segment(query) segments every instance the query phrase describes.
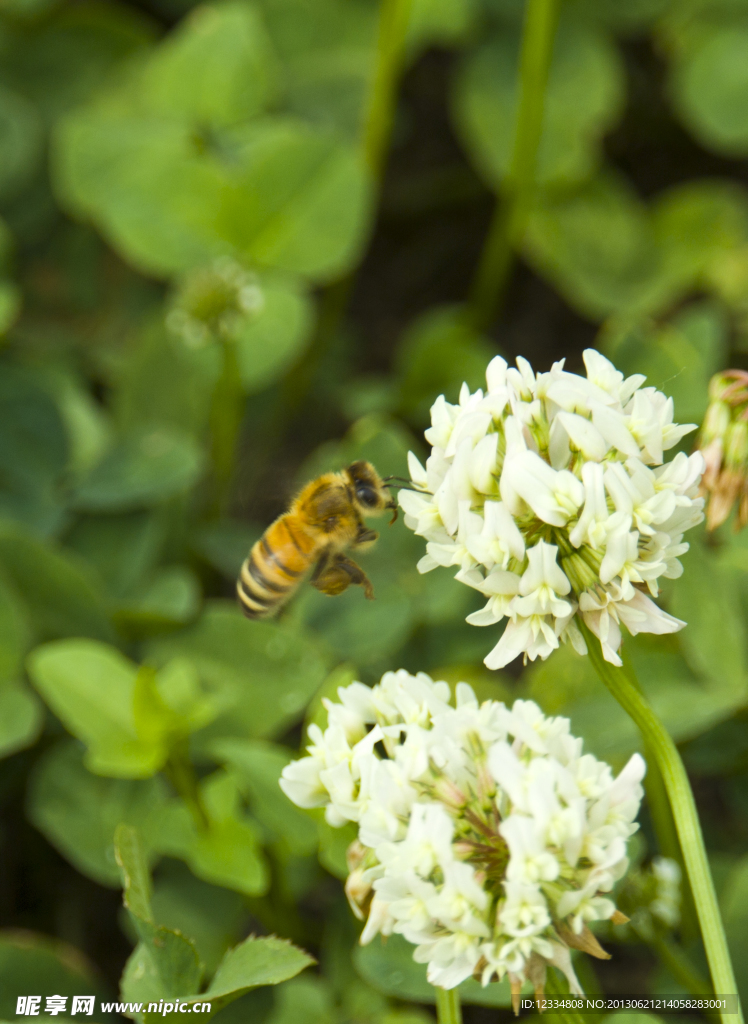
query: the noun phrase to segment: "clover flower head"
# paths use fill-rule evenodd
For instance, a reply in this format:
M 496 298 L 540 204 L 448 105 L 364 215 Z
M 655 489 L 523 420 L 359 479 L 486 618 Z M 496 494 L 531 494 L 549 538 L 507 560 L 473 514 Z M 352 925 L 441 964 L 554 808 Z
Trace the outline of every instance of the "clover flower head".
M 637 867 L 629 870 L 618 896 L 620 906 L 630 922 L 630 927 L 637 937 L 650 942 L 657 933 L 663 933 L 676 928 L 680 921 L 681 911 L 681 869 L 677 862 L 671 858 L 656 856 L 647 867 Z
M 458 682 L 454 706 L 448 684 L 402 670 L 388 673 L 371 689 L 359 683 L 338 690 L 339 702 L 327 702 L 328 728 L 310 727 L 308 755 L 285 767 L 279 785 L 301 807 L 325 807 L 326 820 L 335 827 L 351 820 L 358 825 L 358 838 L 349 850 L 346 891 L 353 910 L 365 923 L 360 942 L 367 943 L 376 935 L 402 934 L 414 947 L 414 960 L 428 964 L 428 980 L 448 989 L 475 975 L 484 985 L 507 976 L 515 996 L 527 979 L 542 993 L 548 963 L 566 973 L 572 993 L 582 993 L 569 959 L 572 948 L 607 957 L 587 925 L 591 922 L 618 918 L 610 892 L 627 870 L 626 841 L 636 830 L 645 764 L 636 753 L 616 778 L 608 765 L 583 752 L 582 741 L 572 736 L 568 719 L 546 717 L 534 702 L 517 700 L 511 708 L 494 700 L 479 704 L 470 686 Z
M 264 295 L 257 276 L 230 257 L 219 257 L 210 266 L 197 269 L 183 279 L 174 297 L 166 319 L 167 327 L 190 348 L 201 348 L 213 340 L 233 338 L 247 321 L 251 321 L 264 308 Z
M 705 470 L 702 481 L 702 492 L 707 498 L 707 529 L 714 530 L 726 520 L 737 503 L 736 529 L 748 524 L 748 372 L 735 369 L 716 374 L 710 381 L 709 390 L 710 402 L 697 441 L 705 461 Z
M 424 434 L 432 449 L 424 468 L 411 452 L 408 462 L 414 489 L 399 492 L 407 526 L 426 539 L 426 553 L 417 566 L 422 573 L 440 566 L 457 567 L 456 578 L 486 596 L 486 607 L 467 618 L 472 625 L 489 626 L 506 619 L 506 630 L 484 661 L 489 668 L 499 669 L 518 657 L 543 659 L 567 640 L 582 654 L 587 648 L 577 622 L 578 615 L 599 639 L 606 660 L 620 666 L 621 626 L 632 632 L 671 633 L 686 625 L 657 606 L 658 579 L 679 577 L 683 570 L 678 558 L 689 548 L 682 535 L 703 519 L 703 499 L 697 493 L 705 462 L 702 453 L 678 454 L 667 464 L 663 455 L 696 427 L 673 422 L 673 402 L 638 375 L 626 378 L 603 355 L 589 348 L 584 354 L 586 378 L 566 371 L 562 362 L 537 375 L 520 356 L 514 369 L 497 355 L 487 367 L 487 388 L 472 394 L 464 384 L 456 406 L 439 397 L 431 409 L 432 425 Z

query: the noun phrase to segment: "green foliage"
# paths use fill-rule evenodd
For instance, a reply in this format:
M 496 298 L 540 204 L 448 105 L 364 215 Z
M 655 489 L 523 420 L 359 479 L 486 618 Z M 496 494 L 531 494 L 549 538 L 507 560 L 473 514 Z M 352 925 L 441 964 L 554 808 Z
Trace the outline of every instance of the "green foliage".
M 59 527 L 63 511 L 62 476 L 68 457 L 67 444 L 60 414 L 53 401 L 33 376 L 12 365 L 3 365 L 0 378 L 0 513 L 3 517 L 16 519 L 44 535 L 55 532 Z
M 269 886 L 268 865 L 260 850 L 260 831 L 253 821 L 240 812 L 239 786 L 229 773 L 216 772 L 206 778 L 199 786 L 198 797 L 203 819 L 190 812 L 183 800 L 172 800 L 164 810 L 158 843 L 162 852 L 185 860 L 197 877 L 217 885 L 222 885 L 250 896 L 264 895 Z
M 286 941 L 272 937 L 263 939 L 251 937 L 243 943 L 228 952 L 222 961 L 205 995 L 218 1004 L 219 1008 L 253 988 L 263 985 L 275 985 L 297 974 L 311 963 L 312 959 Z
M 339 276 L 356 257 L 368 216 L 368 190 L 362 166 L 355 151 L 291 120 L 279 120 L 249 127 L 243 132 L 237 131 L 229 143 L 235 147 L 240 170 L 227 187 L 219 216 L 222 231 L 241 254 L 260 265 L 299 273 L 314 279 L 327 279 Z
M 689 615 L 690 629 L 684 634 L 683 643 L 684 652 L 692 666 L 718 684 L 731 685 L 737 689 L 746 684 L 746 636 L 740 608 L 738 578 L 727 566 L 716 566 L 707 558 L 704 546 L 693 543 L 684 563 L 690 571 L 683 585 L 674 590 L 672 603 L 675 613 L 682 616 Z
M 240 894 L 199 880 L 180 861 L 166 860 L 160 864 L 154 883 L 151 900 L 154 916 L 166 926 L 192 937 L 207 974 L 212 975 L 228 948 L 236 942 L 246 925 L 247 912 Z
M 38 737 L 43 724 L 43 709 L 34 696 L 23 683 L 13 680 L 8 680 L 0 685 L 0 758 L 32 745 Z
M 430 311 L 411 325 L 399 343 L 395 369 L 399 379 L 401 408 L 418 422 L 422 422 L 427 416 L 436 394 L 455 395 L 464 381 L 474 390 L 484 383 L 486 366 L 495 353 L 490 342 L 479 335 L 465 323 L 465 310 L 460 307 L 449 307 Z
M 29 818 L 54 846 L 82 873 L 104 885 L 118 886 L 119 875 L 114 855 L 114 833 L 118 824 L 125 823 L 136 828 L 152 842 L 167 800 L 167 789 L 161 777 L 138 781 L 108 778 L 92 774 L 84 765 L 80 745 L 68 740 L 57 743 L 37 762 L 28 792 L 27 802 Z
M 114 835 L 116 859 L 123 877 L 123 902 L 129 912 L 140 940 L 126 966 L 122 981 L 123 996 L 148 1002 L 171 997 L 196 990 L 200 983 L 202 971 L 194 944 L 180 933 L 155 924 L 150 902 L 150 878 L 137 831 L 126 825 L 118 825 Z
M 748 894 L 748 860 L 744 857 L 737 859 L 730 869 L 723 887 L 720 900 L 732 956 L 737 966 L 736 972 L 739 992 L 741 999 L 745 999 L 745 994 L 748 989 L 748 974 L 745 967 L 745 956 L 748 945 L 748 917 L 745 911 Z
M 0 87 L 0 139 L 4 156 L 0 171 L 0 197 L 5 198 L 13 195 L 23 183 L 24 179 L 36 170 L 41 155 L 42 127 L 39 115 L 33 105 L 22 96 L 4 87 Z
M 148 649 L 151 656 L 159 666 L 175 656 L 189 658 L 204 682 L 227 708 L 206 734 L 269 737 L 280 733 L 302 714 L 304 707 L 324 677 L 326 663 L 322 652 L 312 636 L 297 628 L 261 622 L 249 622 L 233 607 L 216 602 L 208 607 L 198 623 L 188 630 L 153 642 Z
M 229 251 L 262 267 L 297 273 L 316 280 L 337 276 L 356 258 L 368 221 L 369 189 L 362 163 L 353 147 L 289 117 L 233 119 L 227 127 L 206 123 L 203 130 L 216 132 L 216 140 L 199 138 L 200 111 L 188 109 L 163 112 L 153 101 L 147 83 L 151 63 L 144 70 L 145 82 L 137 77 L 128 86 L 69 116 L 61 126 L 56 154 L 58 188 L 64 201 L 99 223 L 117 247 L 144 270 L 160 274 L 180 273 Z M 215 63 L 205 68 L 215 72 L 210 90 L 228 88 L 221 46 L 226 37 L 219 33 L 206 35 L 205 44 L 216 47 Z M 241 83 L 234 83 L 231 90 L 241 94 Z M 242 67 L 232 68 L 241 77 Z
M 214 128 L 226 127 L 253 117 L 266 109 L 275 91 L 273 54 L 260 14 L 255 8 L 243 3 L 226 3 L 221 5 L 196 8 L 182 23 L 148 63 L 140 83 L 141 94 L 153 113 L 169 118 L 189 120 L 198 125 Z
M 717 304 L 703 302 L 693 304 L 679 312 L 669 323 L 658 329 L 650 322 L 636 321 L 621 329 L 620 334 L 609 338 L 608 349 L 611 356 L 624 372 L 641 372 L 646 374 L 648 382 L 672 397 L 683 420 L 698 423 L 703 419 L 707 404 L 707 389 L 710 378 L 725 363 L 727 355 L 727 324 L 723 308 Z
M 741 676 L 727 676 L 708 666 L 708 676 L 699 676 L 699 668 L 705 664 L 700 654 L 691 664 L 676 650 L 638 637 L 629 642 L 634 667 L 652 705 L 677 741 L 685 741 L 699 735 L 730 716 L 745 703 L 745 682 Z M 568 648 L 558 653 L 555 665 L 540 663 L 528 673 L 528 694 L 549 714 L 562 713 L 571 719 L 575 734 L 585 739 L 585 748 L 612 763 L 622 766 L 634 750 L 640 749 L 640 739 L 635 726 L 609 694 L 601 691 L 596 676 L 588 663 Z M 693 635 L 709 629 L 708 618 L 713 612 L 704 608 L 688 622 L 693 631 L 685 649 L 693 650 Z
M 44 935 L 26 931 L 3 930 L 0 934 L 0 1015 L 7 1020 L 16 1019 L 16 999 L 19 992 L 29 993 L 41 991 L 63 995 L 94 994 L 99 998 L 109 995 L 92 964 L 74 947 L 69 944 Z
M 113 618 L 124 633 L 137 636 L 148 635 L 184 625 L 195 619 L 199 610 L 201 596 L 199 583 L 194 574 L 187 566 L 176 565 L 162 568 L 142 586 L 127 596 L 114 612 Z
M 189 437 L 163 428 L 143 431 L 125 438 L 106 455 L 78 485 L 73 500 L 77 509 L 90 512 L 111 511 L 125 511 L 157 503 L 185 492 L 194 484 L 200 475 L 201 461 L 199 450 Z
M 742 25 L 725 25 L 707 31 L 684 53 L 676 66 L 672 84 L 673 98 L 684 122 L 697 138 L 710 148 L 730 156 L 744 156 L 748 150 L 748 119 L 746 115 L 746 103 L 748 99 L 748 78 L 744 58 L 745 48 L 748 43 L 748 29 Z
M 0 526 L 0 562 L 9 582 L 17 593 L 22 606 L 26 611 L 32 632 L 37 640 L 68 636 L 85 636 L 108 641 L 114 636 L 102 597 L 92 576 L 74 555 L 44 543 L 10 523 Z
M 304 856 L 315 852 L 318 844 L 318 828 L 315 819 L 296 808 L 281 791 L 278 783 L 282 769 L 289 763 L 291 753 L 288 749 L 259 740 L 222 739 L 215 742 L 211 749 L 212 753 L 232 768 L 240 788 L 245 794 L 255 816 L 260 823 L 268 840 L 290 855 Z
M 263 307 L 258 316 L 250 321 L 237 338 L 237 354 L 243 387 L 247 393 L 257 392 L 278 379 L 294 362 L 308 338 L 312 322 L 312 312 L 307 294 L 293 279 L 269 276 L 262 280 Z
M 623 71 L 617 50 L 604 32 L 571 16 L 563 21 L 555 41 L 538 161 L 538 180 L 545 185 L 568 185 L 588 179 L 600 164 L 599 142 L 603 134 L 618 119 L 623 103 Z M 491 40 L 471 53 L 464 65 L 455 100 L 455 116 L 458 128 L 484 177 L 494 187 L 499 187 L 509 174 L 518 100 L 517 79 L 520 39 L 519 31 L 508 32 L 503 25 L 502 30 Z
M 181 996 L 187 1003 L 209 1001 L 212 1014 L 252 989 L 287 981 L 315 961 L 286 940 L 251 937 L 226 952 L 205 992 L 198 994 L 203 971 L 194 942 L 177 931 L 156 924 L 151 904 L 151 883 L 138 832 L 129 826 L 119 825 L 115 834 L 116 859 L 123 878 L 123 899 L 140 939 L 126 966 L 122 984 L 122 998 L 147 1003 Z M 156 1019 L 158 1013 L 142 1013 L 143 1022 Z
M 262 11 L 276 51 L 282 63 L 285 100 L 290 112 L 352 140 L 358 139 L 362 126 L 367 86 L 375 55 L 376 10 L 367 0 L 323 0 L 311 6 L 298 0 L 262 0 Z
M 165 331 L 163 322 L 158 319 L 148 325 L 133 342 L 118 376 L 118 386 L 114 399 L 117 416 L 126 435 L 133 435 L 147 427 L 190 435 L 197 441 L 202 441 L 208 423 L 211 393 L 218 379 L 220 371 L 220 355 L 214 347 L 190 348 L 171 332 Z
M 612 313 L 650 308 L 658 302 L 663 284 L 661 258 L 645 206 L 620 177 L 604 172 L 573 193 L 550 194 L 538 203 L 531 216 L 526 242 L 529 258 L 583 314 L 596 319 Z
M 534 698 L 548 713 L 568 716 L 588 749 L 619 768 L 640 742 L 632 723 L 569 647 L 510 676 L 484 669 L 489 634 L 463 621 L 484 602 L 446 569 L 417 574 L 424 543 L 399 522 L 373 521 L 377 545 L 354 555 L 374 584 L 373 603 L 356 587 L 331 600 L 303 580 L 278 618 L 248 622 L 234 605 L 235 578 L 252 545 L 305 481 L 364 457 L 386 476 L 405 477 L 437 394 L 457 403 L 462 382 L 479 389 L 492 356 L 528 354 L 540 370 L 565 354 L 572 370 L 593 341 L 627 374 L 640 373 L 674 399 L 676 421 L 700 423 L 712 373 L 744 362 L 748 346 L 748 193 L 741 159 L 748 153 L 747 11 L 735 0 L 580 0 L 564 7 L 554 45 L 535 183 L 511 181 L 524 1 L 411 0 L 403 41 L 406 82 L 396 85 L 391 131 L 371 98 L 383 65 L 382 0 L 78 0 L 4 0 L 0 18 L 0 790 L 3 799 L 5 892 L 23 888 L 0 921 L 37 930 L 0 932 L 0 1017 L 12 1020 L 18 992 L 111 995 L 79 952 L 41 932 L 74 938 L 114 978 L 125 960 L 106 893 L 125 881 L 124 935 L 134 944 L 122 981 L 122 999 L 210 1001 L 222 1024 L 426 1024 L 434 994 L 402 937 L 362 947 L 340 889 L 355 825 L 337 829 L 287 801 L 277 782 L 340 687 L 402 666 L 473 685 L 481 699 Z M 625 641 L 646 694 L 685 753 L 714 861 L 723 866 L 722 904 L 744 999 L 748 942 L 745 848 L 748 679 L 748 540 L 722 532 L 694 537 L 682 578 L 668 582 L 660 601 L 689 625 L 677 635 Z M 526 184 L 527 216 L 499 320 L 478 330 L 469 286 L 495 198 L 506 200 Z M 464 1003 L 508 1008 L 508 987 L 465 982 Z M 362 156 L 380 129 L 390 155 L 383 181 L 376 181 Z M 579 977 L 590 991 L 608 976 L 585 969 L 579 956 Z M 319 971 L 294 977 L 313 961 L 288 939 L 319 954 Z M 645 814 L 646 857 L 658 852 Z
M 118 62 L 143 50 L 155 36 L 154 25 L 139 12 L 123 4 L 103 4 L 86 2 L 72 6 L 62 5 L 48 17 L 29 21 L 9 19 L 3 23 L 4 53 L 2 78 L 8 86 L 32 102 L 47 125 L 51 125 L 63 112 L 84 101 L 103 84 Z
M 35 685 L 58 716 L 87 747 L 86 765 L 97 774 L 129 778 L 149 777 L 163 765 L 168 755 L 162 744 L 153 742 L 153 736 L 146 733 L 140 721 L 149 721 L 140 705 L 146 705 L 153 684 L 146 669 L 138 674 L 137 668 L 114 649 L 92 641 L 66 640 L 38 648 L 30 658 L 29 672 Z M 153 718 L 157 720 L 161 708 L 148 707 Z

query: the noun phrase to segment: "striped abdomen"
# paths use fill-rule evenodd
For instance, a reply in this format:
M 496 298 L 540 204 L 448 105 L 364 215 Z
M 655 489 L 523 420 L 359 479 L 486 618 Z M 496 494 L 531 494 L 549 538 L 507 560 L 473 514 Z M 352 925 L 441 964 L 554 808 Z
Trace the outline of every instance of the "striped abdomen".
M 311 566 L 315 556 L 314 541 L 292 524 L 293 516 L 286 514 L 271 525 L 260 540 L 255 543 L 248 558 L 243 563 L 237 583 L 237 592 L 244 614 L 251 619 L 272 616 L 291 595 Z

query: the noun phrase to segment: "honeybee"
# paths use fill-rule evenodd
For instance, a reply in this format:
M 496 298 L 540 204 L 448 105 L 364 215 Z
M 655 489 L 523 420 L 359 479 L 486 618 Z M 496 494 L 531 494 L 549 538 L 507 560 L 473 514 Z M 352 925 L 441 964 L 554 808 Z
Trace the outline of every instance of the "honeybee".
M 237 594 L 244 614 L 253 620 L 273 616 L 291 597 L 309 570 L 314 566 L 310 581 L 321 592 L 332 596 L 340 594 L 351 585 L 362 586 L 366 599 L 373 599 L 373 588 L 364 571 L 345 554 L 346 548 L 361 549 L 374 543 L 379 535 L 365 525 L 364 517 L 380 515 L 387 510 L 393 510 L 392 523 L 397 518 L 397 507 L 384 481 L 369 462 L 357 461 L 341 471 L 327 473 L 307 484 L 293 500 L 288 510 L 271 524 L 252 548 L 241 569 L 237 584 Z

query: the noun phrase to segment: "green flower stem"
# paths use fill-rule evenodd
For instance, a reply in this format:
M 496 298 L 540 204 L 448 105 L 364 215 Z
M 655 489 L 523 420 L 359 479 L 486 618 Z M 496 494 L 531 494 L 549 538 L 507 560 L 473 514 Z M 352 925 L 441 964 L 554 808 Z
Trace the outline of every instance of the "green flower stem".
M 185 744 L 179 744 L 173 750 L 163 770 L 166 776 L 187 807 L 199 832 L 206 832 L 210 826 L 209 818 L 203 803 L 198 780 L 191 761 Z
M 237 439 L 243 416 L 245 400 L 235 342 L 224 339 L 221 344 L 223 361 L 222 370 L 213 392 L 211 412 L 213 491 L 209 511 L 211 517 L 216 518 L 225 512 L 233 474 Z
M 436 998 L 437 1018 L 438 1024 L 462 1024 L 462 1013 L 459 992 L 457 988 L 447 990 L 439 987 L 435 987 Z
M 649 767 L 644 782 L 650 814 L 657 839 L 660 853 L 664 856 L 673 859 L 683 867 L 681 851 L 664 784 L 654 753 L 650 748 L 648 743 L 644 743 L 644 756 Z
M 381 0 L 376 53 L 361 142 L 362 157 L 374 184 L 380 186 L 389 147 L 397 102 L 398 86 L 404 63 L 412 0 Z M 316 327 L 309 346 L 299 362 L 285 380 L 281 398 L 280 409 L 285 420 L 301 406 L 313 383 L 319 366 L 335 338 L 348 305 L 354 282 L 353 273 L 329 285 L 321 296 Z
M 474 326 L 482 329 L 490 324 L 505 287 L 511 266 L 513 253 L 522 240 L 534 194 L 538 150 L 541 138 L 545 96 L 559 11 L 559 0 L 527 0 L 520 57 L 518 112 L 510 168 L 504 188 L 504 196 L 498 199 L 471 289 L 468 317 Z
M 586 641 L 590 658 L 602 682 L 638 726 L 646 743 L 660 770 L 672 811 L 689 880 L 694 897 L 702 937 L 715 994 L 737 994 L 737 988 L 707 857 L 697 811 L 685 768 L 672 738 L 645 699 L 628 678 L 625 671 L 605 661 L 599 641 L 580 618 L 579 625 Z M 735 1024 L 742 1024 L 742 1012 L 735 1019 Z
M 392 132 L 397 99 L 397 88 L 404 60 L 412 0 L 381 0 L 376 59 L 363 136 L 363 154 L 365 162 L 377 184 L 381 179 Z
M 644 746 L 644 756 L 648 766 L 648 770 L 644 782 L 648 806 L 660 853 L 664 856 L 675 860 L 680 866 L 683 877 L 681 908 L 681 932 L 690 939 L 697 938 L 699 927 L 695 906 L 677 833 L 664 783 L 656 757 L 646 740 Z M 628 653 L 624 649 L 622 653 L 623 669 L 630 683 L 643 695 L 643 691 Z

